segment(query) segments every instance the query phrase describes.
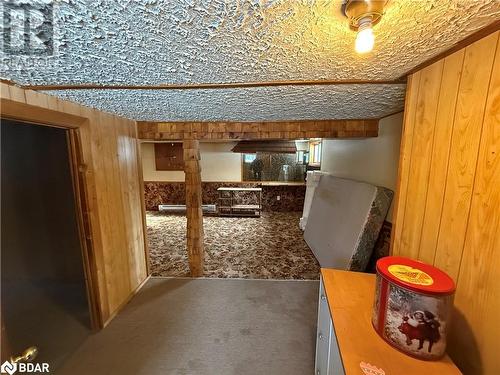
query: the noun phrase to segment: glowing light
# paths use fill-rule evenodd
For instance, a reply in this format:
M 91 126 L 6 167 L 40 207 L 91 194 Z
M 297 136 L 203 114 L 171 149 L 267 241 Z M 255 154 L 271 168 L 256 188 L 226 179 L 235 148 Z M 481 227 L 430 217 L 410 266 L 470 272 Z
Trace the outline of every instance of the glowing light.
M 373 49 L 374 43 L 375 38 L 373 32 L 371 22 L 364 24 L 360 26 L 356 39 L 355 44 L 355 51 L 361 54 L 369 52 Z

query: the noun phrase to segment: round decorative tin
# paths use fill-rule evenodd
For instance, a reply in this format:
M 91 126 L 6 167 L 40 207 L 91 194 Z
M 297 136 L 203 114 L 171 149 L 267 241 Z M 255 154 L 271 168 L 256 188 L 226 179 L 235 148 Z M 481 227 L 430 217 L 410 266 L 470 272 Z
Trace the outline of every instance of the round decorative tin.
M 425 263 L 402 257 L 391 256 L 379 259 L 376 266 L 377 270 L 376 290 L 372 318 L 372 324 L 379 335 L 387 342 L 399 350 L 416 358 L 427 360 L 437 360 L 445 354 L 446 346 L 446 334 L 453 302 L 453 295 L 455 291 L 455 285 L 452 279 L 445 273 L 437 268 Z

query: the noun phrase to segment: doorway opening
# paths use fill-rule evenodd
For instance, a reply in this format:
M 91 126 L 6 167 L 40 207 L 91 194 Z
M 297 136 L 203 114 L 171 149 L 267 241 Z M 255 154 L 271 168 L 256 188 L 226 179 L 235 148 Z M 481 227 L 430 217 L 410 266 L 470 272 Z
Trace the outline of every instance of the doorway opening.
M 2 356 L 22 353 L 27 348 L 35 345 L 38 349 L 38 357 L 34 361 L 49 363 L 52 372 L 91 334 L 95 317 L 89 306 L 93 305 L 88 294 L 81 214 L 76 192 L 78 182 L 73 161 L 75 130 L 65 129 L 2 119 L 1 125 L 1 264 Z
M 204 276 L 216 278 L 281 279 L 319 280 L 319 265 L 303 238 L 303 232 L 299 225 L 304 203 L 306 187 L 305 178 L 307 170 L 319 169 L 320 155 L 320 139 L 287 142 L 263 140 L 238 142 L 234 141 L 203 141 L 199 142 L 204 242 Z M 146 215 L 146 224 L 151 275 L 161 277 L 183 277 L 191 275 L 186 243 L 186 191 L 182 142 L 163 142 L 159 143 L 143 142 L 141 146 Z M 310 165 L 309 154 L 312 150 L 316 153 L 315 166 Z

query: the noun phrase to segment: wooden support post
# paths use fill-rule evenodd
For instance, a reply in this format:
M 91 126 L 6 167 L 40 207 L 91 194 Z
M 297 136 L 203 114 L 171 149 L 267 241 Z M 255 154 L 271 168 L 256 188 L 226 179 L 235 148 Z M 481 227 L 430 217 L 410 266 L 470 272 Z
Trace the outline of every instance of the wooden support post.
M 204 254 L 203 237 L 203 224 L 202 205 L 201 182 L 201 176 L 199 144 L 199 140 L 183 140 L 183 147 L 185 179 L 186 201 L 187 231 L 187 247 L 191 276 L 196 277 L 203 275 Z

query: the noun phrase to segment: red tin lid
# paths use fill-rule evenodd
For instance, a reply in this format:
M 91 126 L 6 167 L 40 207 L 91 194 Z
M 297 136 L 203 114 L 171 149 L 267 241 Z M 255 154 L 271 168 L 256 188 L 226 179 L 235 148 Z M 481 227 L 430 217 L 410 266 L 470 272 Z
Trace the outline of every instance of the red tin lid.
M 378 260 L 376 266 L 377 272 L 390 281 L 407 289 L 421 293 L 439 295 L 447 295 L 452 294 L 455 290 L 455 285 L 453 280 L 446 273 L 431 265 L 418 261 L 403 257 L 395 256 L 388 256 Z

